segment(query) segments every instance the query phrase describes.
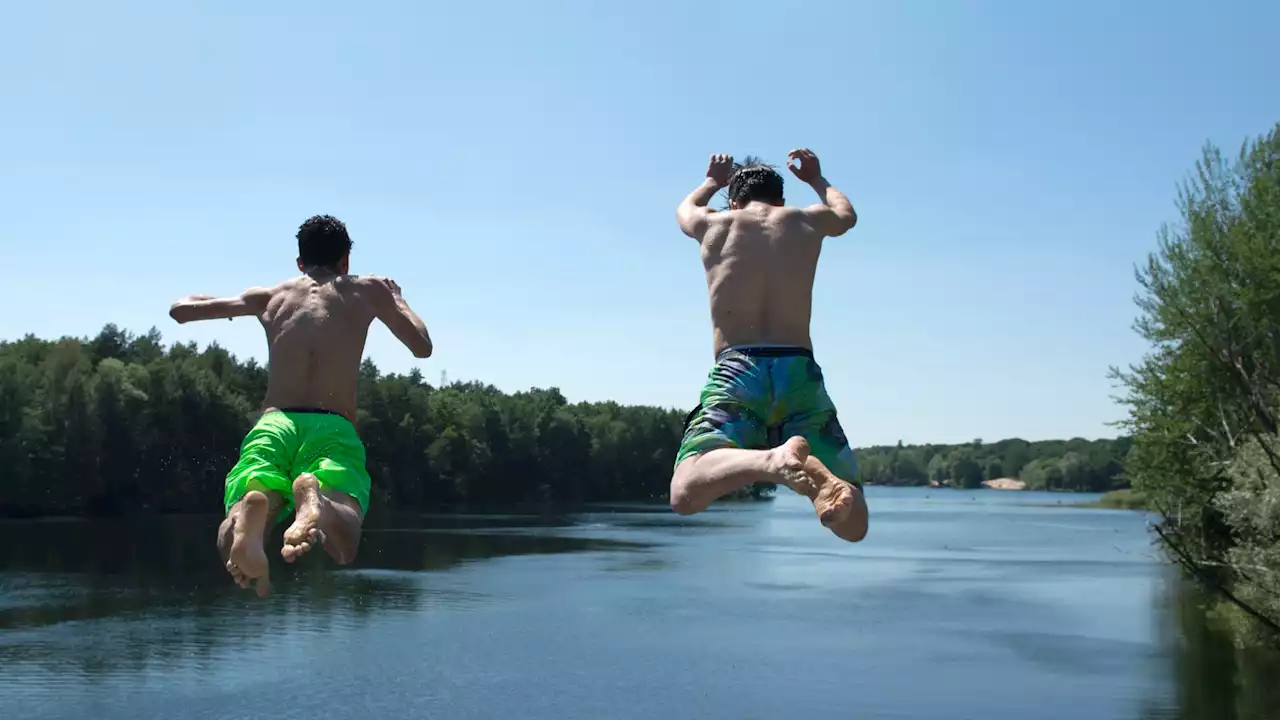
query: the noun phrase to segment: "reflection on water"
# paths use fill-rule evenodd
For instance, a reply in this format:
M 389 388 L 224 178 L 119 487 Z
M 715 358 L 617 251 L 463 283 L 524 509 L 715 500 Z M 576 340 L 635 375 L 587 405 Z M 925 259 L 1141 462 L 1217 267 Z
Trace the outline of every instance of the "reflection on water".
M 817 525 L 806 502 L 784 494 L 772 503 L 727 504 L 707 514 L 684 519 L 659 506 L 619 505 L 561 514 L 442 514 L 396 518 L 367 529 L 357 564 L 337 569 L 319 552 L 294 566 L 273 559 L 274 595 L 262 601 L 235 588 L 222 570 L 212 541 L 218 517 L 0 523 L 0 717 L 341 717 L 374 712 L 385 717 L 651 718 L 657 716 L 727 718 L 815 716 L 829 709 L 830 696 L 811 687 L 844 687 L 857 702 L 841 717 L 1125 718 L 1199 720 L 1257 720 L 1280 716 L 1276 658 L 1238 653 L 1205 617 L 1197 595 L 1155 560 L 1140 514 L 1062 507 L 1058 496 L 871 488 L 873 534 L 857 547 L 835 542 Z M 245 693 L 266 694 L 272 701 L 259 711 L 243 706 Z M 281 527 L 269 543 L 279 548 Z
M 568 520 L 547 516 L 427 516 L 403 518 L 394 524 L 366 529 L 357 564 L 336 570 L 320 552 L 291 566 L 273 555 L 272 572 L 276 592 L 263 602 L 230 585 L 212 543 L 220 517 L 192 517 L 102 521 L 0 522 L 0 631 L 0 668 L 33 663 L 52 677 L 71 668 L 89 677 L 135 673 L 176 661 L 206 663 L 233 642 L 242 649 L 247 624 L 269 633 L 325 633 L 337 627 L 357 628 L 390 612 L 422 612 L 435 607 L 466 609 L 484 604 L 491 597 L 483 591 L 421 583 L 417 575 L 495 557 L 597 550 L 625 551 L 643 549 L 645 544 L 611 539 L 542 534 L 536 530 L 567 526 Z M 283 525 L 275 528 L 268 546 L 279 549 Z
M 106 617 L 139 611 L 155 613 L 166 608 L 215 608 L 224 603 L 240 607 L 244 595 L 228 584 L 212 541 L 220 518 L 181 518 L 102 522 L 12 522 L 0 524 L 0 627 L 10 629 Z M 507 517 L 423 516 L 365 530 L 357 563 L 336 571 L 319 552 L 291 566 L 272 554 L 272 575 L 283 602 L 254 603 L 266 612 L 285 612 L 292 602 L 305 602 L 312 611 L 340 610 L 358 615 L 382 609 L 416 610 L 416 584 L 402 574 L 441 570 L 471 561 L 503 556 L 560 553 L 597 549 L 620 550 L 644 549 L 644 544 L 612 539 L 543 534 L 527 530 L 567 525 L 542 517 Z M 279 549 L 283 525 L 275 527 L 270 547 Z M 517 534 L 503 532 L 515 528 L 527 531 Z
M 1280 653 L 1235 648 L 1229 633 L 1205 609 L 1206 595 L 1188 583 L 1171 583 L 1171 588 L 1161 599 L 1157 614 L 1169 627 L 1169 633 L 1163 637 L 1167 648 L 1175 692 L 1165 711 L 1157 710 L 1155 702 L 1146 717 L 1186 720 L 1271 720 L 1280 716 Z

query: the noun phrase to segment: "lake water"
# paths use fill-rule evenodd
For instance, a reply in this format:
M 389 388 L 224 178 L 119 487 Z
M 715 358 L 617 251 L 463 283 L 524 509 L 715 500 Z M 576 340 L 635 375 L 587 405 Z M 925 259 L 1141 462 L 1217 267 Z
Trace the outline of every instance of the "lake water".
M 212 543 L 217 517 L 97 522 L 0 522 L 0 718 L 546 718 L 905 718 L 1089 718 L 1260 718 L 1280 704 L 1267 688 L 1242 690 L 1228 650 L 1197 624 L 1169 567 L 1157 560 L 1143 514 L 1064 507 L 1090 497 L 985 491 L 967 492 L 869 487 L 872 530 L 862 545 L 844 544 L 819 526 L 807 501 L 783 491 L 774 502 L 726 503 L 687 519 L 656 506 L 618 506 L 565 515 L 433 515 L 388 521 L 368 529 L 357 565 L 339 569 L 317 553 L 296 567 L 273 563 L 276 594 L 263 601 L 239 590 L 222 571 Z

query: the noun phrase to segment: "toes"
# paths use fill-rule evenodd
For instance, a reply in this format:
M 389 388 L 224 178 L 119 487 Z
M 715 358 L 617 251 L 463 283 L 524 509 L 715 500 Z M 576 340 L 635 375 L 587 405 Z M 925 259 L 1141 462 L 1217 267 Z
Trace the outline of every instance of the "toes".
M 265 576 L 257 579 L 255 590 L 256 595 L 261 598 L 270 594 L 271 590 L 271 584 L 269 579 Z
M 311 549 L 315 543 L 304 539 L 300 541 L 286 542 L 281 549 L 281 554 L 284 560 L 291 563 Z M 318 531 L 312 530 L 305 537 L 316 539 L 323 540 L 323 535 L 318 533 Z

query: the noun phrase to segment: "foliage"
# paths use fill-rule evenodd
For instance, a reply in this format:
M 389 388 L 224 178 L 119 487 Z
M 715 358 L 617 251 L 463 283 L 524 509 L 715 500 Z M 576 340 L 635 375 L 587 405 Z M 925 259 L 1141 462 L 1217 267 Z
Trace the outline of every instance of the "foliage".
M 0 513 L 13 515 L 104 514 L 148 509 L 171 512 L 220 511 L 224 475 L 236 461 L 241 440 L 255 418 L 266 387 L 266 371 L 251 360 L 243 363 L 215 344 L 201 351 L 192 343 L 164 348 L 157 330 L 137 337 L 108 325 L 95 339 L 47 341 L 32 337 L 0 344 L 0 463 L 6 470 L 0 486 Z M 458 383 L 436 388 L 424 382 L 420 373 L 382 375 L 368 359 L 360 369 L 358 430 L 366 444 L 375 504 L 416 507 L 470 504 L 507 505 L 538 501 L 564 502 L 645 500 L 665 496 L 684 419 L 681 412 L 651 407 L 629 407 L 610 402 L 570 404 L 556 388 L 507 394 L 479 383 Z M 764 486 L 742 493 L 757 497 L 770 491 Z
M 902 485 L 946 484 L 966 488 L 980 487 L 982 482 L 1005 477 L 1016 477 L 1026 482 L 1029 489 L 1098 492 L 1128 486 L 1123 471 L 1122 461 L 1130 446 L 1128 438 L 1089 441 L 1077 438 L 1072 440 L 1031 442 L 1019 439 L 1009 439 L 986 445 L 979 440 L 961 445 L 904 445 L 872 447 L 855 451 L 863 481 L 877 484 Z
M 1106 509 L 1133 510 L 1146 510 L 1147 506 L 1145 498 L 1142 493 L 1131 488 L 1127 488 L 1106 492 L 1097 502 L 1089 506 Z
M 164 346 L 156 329 L 138 337 L 108 324 L 95 338 L 49 341 L 30 337 L 0 344 L 0 460 L 8 470 L 0 488 L 0 514 L 29 516 L 110 514 L 150 510 L 160 512 L 206 512 L 220 508 L 223 481 L 266 391 L 266 371 L 252 360 L 241 362 L 216 343 L 202 350 L 192 343 Z M 636 501 L 664 498 L 683 425 L 683 413 L 674 410 L 603 403 L 570 403 L 554 388 L 507 394 L 480 383 L 455 383 L 434 388 L 416 370 L 404 375 L 383 374 L 367 359 L 361 367 L 357 427 L 367 446 L 375 509 L 389 505 L 410 508 L 517 504 L 529 502 Z M 960 446 L 899 446 L 858 451 L 864 478 L 924 484 L 930 477 L 968 487 L 1034 461 L 1061 463 L 1073 451 L 1093 464 L 1075 485 L 1045 484 L 1050 489 L 1091 489 L 1117 483 L 1118 457 L 1128 449 L 1128 440 L 1044 442 L 1009 440 L 987 446 L 978 441 Z M 764 483 L 735 494 L 738 499 L 768 497 L 775 488 Z
M 1152 346 L 1141 362 L 1115 375 L 1124 385 L 1129 414 L 1124 424 L 1135 444 L 1127 462 L 1127 473 L 1162 519 L 1157 528 L 1168 550 L 1190 573 L 1218 591 L 1233 610 L 1272 632 L 1280 632 L 1280 558 L 1278 554 L 1280 453 L 1276 430 L 1280 399 L 1280 127 L 1245 145 L 1232 163 L 1209 145 L 1179 194 L 1180 223 L 1161 229 L 1158 248 L 1137 274 L 1142 290 L 1137 300 L 1140 313 L 1135 328 Z

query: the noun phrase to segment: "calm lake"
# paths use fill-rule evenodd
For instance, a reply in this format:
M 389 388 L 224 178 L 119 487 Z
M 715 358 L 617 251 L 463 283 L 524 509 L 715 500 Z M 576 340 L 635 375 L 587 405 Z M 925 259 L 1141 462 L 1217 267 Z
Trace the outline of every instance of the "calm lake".
M 213 545 L 217 516 L 102 522 L 0 522 L 0 718 L 350 718 L 785 718 L 979 718 L 986 720 L 1041 718 L 1261 718 L 1280 710 L 1280 696 L 1267 688 L 1241 688 L 1229 648 L 1208 631 L 1170 568 L 1158 560 L 1142 514 L 1066 507 L 1091 496 L 870 487 L 871 533 L 862 545 L 842 544 L 818 524 L 807 501 L 783 491 L 774 502 L 725 503 L 702 515 L 682 518 L 662 506 L 614 506 L 566 515 L 434 515 L 388 520 L 368 529 L 355 567 L 336 569 L 319 552 L 296 567 L 273 563 L 276 595 L 261 601 L 235 587 L 220 567 Z

